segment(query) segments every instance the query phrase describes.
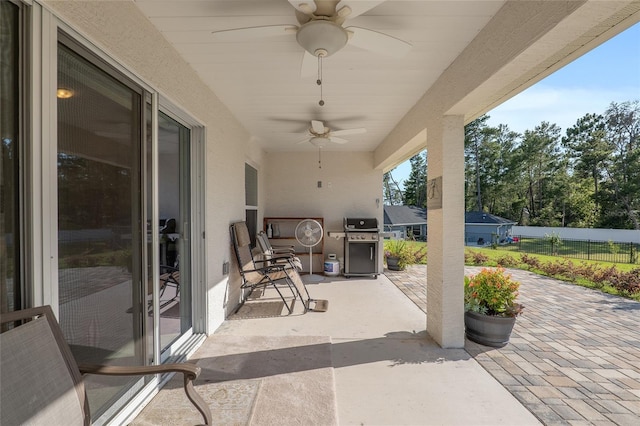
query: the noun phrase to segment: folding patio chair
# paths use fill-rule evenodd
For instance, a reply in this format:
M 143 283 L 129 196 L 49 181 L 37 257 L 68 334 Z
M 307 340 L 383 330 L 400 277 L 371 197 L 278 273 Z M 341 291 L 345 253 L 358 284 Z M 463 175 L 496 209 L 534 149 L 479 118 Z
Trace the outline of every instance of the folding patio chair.
M 161 309 L 175 301 L 179 301 L 180 291 L 180 271 L 179 267 L 163 266 L 160 266 L 160 274 L 159 278 L 160 286 L 160 291 L 159 296 Z M 163 299 L 165 291 L 170 287 L 174 287 L 175 291 L 171 297 L 167 299 Z
M 274 288 L 287 308 L 288 312 L 292 314 L 296 294 L 288 275 L 284 270 L 290 265 L 282 263 L 277 263 L 271 260 L 266 259 L 260 260 L 254 259 L 251 249 L 251 242 L 246 222 L 235 222 L 230 227 L 231 235 L 241 277 L 243 281 L 241 288 L 253 290 L 257 288 L 265 288 L 269 286 Z M 288 288 L 292 291 L 294 298 L 289 304 L 280 290 L 278 283 L 284 282 Z
M 284 262 L 288 265 L 285 269 L 286 274 L 293 285 L 306 311 L 310 310 L 318 312 L 323 312 L 327 310 L 328 306 L 328 301 L 324 300 L 312 299 L 305 284 L 301 278 L 299 273 L 302 269 L 302 264 L 300 260 L 294 253 L 293 246 L 287 246 L 273 247 L 270 242 L 265 232 L 262 231 L 257 234 L 257 245 L 261 250 L 265 260 L 269 260 L 273 262 L 280 263 Z
M 328 300 L 312 299 L 305 284 L 302 279 L 298 271 L 300 268 L 295 267 L 290 264 L 287 265 L 284 270 L 296 291 L 298 296 L 302 302 L 304 307 L 304 312 L 310 311 L 321 312 L 327 311 L 328 307 Z
M 328 301 L 324 300 L 312 299 L 305 284 L 300 276 L 299 271 L 302 271 L 302 264 L 299 258 L 295 254 L 293 246 L 272 246 L 265 231 L 260 231 L 257 236 L 257 246 L 260 248 L 265 259 L 278 263 L 286 262 L 289 266 L 284 269 L 287 274 L 305 308 L 305 312 L 309 310 L 320 312 L 326 311 L 328 307 Z
M 263 258 L 279 262 L 288 262 L 293 267 L 300 271 L 302 270 L 302 264 L 299 258 L 295 254 L 294 246 L 272 246 L 265 232 L 261 230 L 257 235 L 256 239 L 257 243 L 257 247 L 261 250 Z

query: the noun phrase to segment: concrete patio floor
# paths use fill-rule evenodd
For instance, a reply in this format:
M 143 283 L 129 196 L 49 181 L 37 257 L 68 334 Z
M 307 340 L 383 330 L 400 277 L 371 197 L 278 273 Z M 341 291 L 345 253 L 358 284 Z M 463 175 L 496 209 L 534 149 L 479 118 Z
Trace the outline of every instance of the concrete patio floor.
M 328 276 L 323 282 L 307 286 L 313 298 L 330 300 L 328 312 L 298 312 L 288 315 L 247 318 L 230 317 L 204 344 L 191 359 L 204 368 L 196 388 L 207 397 L 221 395 L 223 383 L 225 404 L 212 403 L 213 412 L 223 413 L 216 424 L 341 425 L 530 425 L 639 425 L 640 417 L 640 303 L 522 271 L 509 271 L 521 283 L 520 300 L 527 309 L 517 320 L 510 343 L 502 348 L 488 348 L 466 340 L 465 349 L 443 350 L 425 334 L 426 266 L 414 265 L 401 272 L 388 271 L 377 279 L 349 279 Z M 148 408 L 180 404 L 188 414 L 170 424 L 192 424 L 198 420 L 176 384 L 165 387 Z M 157 424 L 146 408 L 133 424 Z M 477 273 L 480 267 L 466 267 L 466 273 Z
M 492 425 L 499 424 L 530 425 L 541 424 L 523 405 L 463 349 L 442 349 L 425 334 L 426 315 L 383 274 L 376 279 L 349 279 L 328 276 L 322 283 L 307 285 L 313 298 L 329 300 L 329 311 L 264 318 L 229 319 L 208 339 L 191 359 L 204 369 L 196 388 L 207 397 L 222 390 L 209 389 L 210 383 L 218 380 L 244 387 L 243 400 L 251 411 L 237 419 L 220 420 L 221 424 L 374 425 Z M 157 401 L 153 401 L 136 420 L 135 424 L 153 424 L 149 415 Z M 163 395 L 176 389 L 168 385 L 156 398 L 165 407 L 168 402 Z M 178 391 L 174 398 L 185 400 Z M 226 389 L 225 396 L 234 390 Z

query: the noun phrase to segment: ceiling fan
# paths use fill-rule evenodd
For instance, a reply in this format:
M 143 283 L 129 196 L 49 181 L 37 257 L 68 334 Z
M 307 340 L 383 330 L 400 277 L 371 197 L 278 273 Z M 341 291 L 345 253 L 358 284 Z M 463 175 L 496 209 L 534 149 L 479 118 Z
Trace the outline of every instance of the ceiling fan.
M 300 144 L 309 142 L 316 147 L 320 148 L 324 148 L 327 142 L 331 142 L 339 144 L 343 144 L 349 141 L 338 136 L 344 136 L 348 135 L 365 133 L 367 129 L 361 128 L 348 129 L 333 131 L 328 127 L 326 127 L 322 121 L 312 120 L 311 122 L 311 126 L 308 130 L 309 136 L 305 139 L 297 143 Z
M 312 1 L 288 0 L 295 9 L 295 14 L 299 25 L 286 24 L 232 29 L 213 32 L 213 39 L 223 41 L 240 41 L 282 35 L 295 35 L 298 43 L 306 51 L 303 57 L 301 72 L 303 76 L 312 75 L 315 70 L 315 58 L 328 57 L 342 49 L 347 43 L 377 53 L 384 54 L 394 57 L 402 57 L 413 47 L 408 42 L 380 32 L 355 26 L 343 27 L 345 20 L 363 14 L 384 1 L 358 2 L 353 2 L 353 8 L 349 6 L 347 1 L 333 0 L 316 0 Z

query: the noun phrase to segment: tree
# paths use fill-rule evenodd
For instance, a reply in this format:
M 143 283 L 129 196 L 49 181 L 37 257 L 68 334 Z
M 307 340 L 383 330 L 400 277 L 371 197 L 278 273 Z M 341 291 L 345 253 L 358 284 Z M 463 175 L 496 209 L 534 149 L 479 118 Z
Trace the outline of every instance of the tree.
M 562 140 L 562 144 L 567 150 L 571 166 L 575 174 L 575 178 L 589 178 L 592 183 L 592 187 L 591 191 L 597 215 L 599 213 L 598 196 L 600 183 L 603 179 L 603 172 L 605 164 L 609 161 L 612 152 L 610 146 L 605 139 L 606 134 L 605 129 L 606 124 L 603 116 L 595 114 L 586 114 L 585 116 L 577 120 L 576 125 L 566 130 L 566 135 Z
M 470 123 L 465 128 L 465 143 L 466 177 L 467 184 L 465 205 L 467 210 L 487 211 L 508 218 L 517 218 L 521 211 L 524 204 L 518 195 L 517 185 L 520 181 L 521 168 L 514 155 L 516 143 L 520 136 L 518 133 L 509 130 L 508 126 L 489 127 L 486 123 L 489 117 L 485 115 Z
M 611 162 L 605 166 L 605 180 L 602 187 L 608 192 L 600 195 L 600 201 L 603 205 L 603 214 L 602 223 L 612 227 L 640 229 L 640 176 L 640 102 L 636 100 L 635 102 L 612 103 L 605 113 L 606 129 L 606 137 L 611 149 Z
M 468 176 L 471 175 L 471 168 L 473 168 L 473 174 L 475 178 L 475 190 L 474 194 L 476 211 L 483 211 L 481 187 L 481 174 L 480 167 L 481 163 L 480 152 L 480 147 L 488 136 L 490 132 L 487 122 L 490 117 L 487 115 L 483 115 L 465 126 L 465 152 L 466 168 Z
M 479 150 L 481 161 L 479 170 L 481 174 L 480 185 L 480 190 L 483 195 L 483 209 L 491 213 L 508 218 L 517 217 L 520 213 L 523 203 L 522 191 L 521 166 L 515 156 L 515 147 L 520 137 L 518 133 L 510 131 L 506 124 L 486 129 L 486 136 Z
M 392 173 L 395 169 L 395 168 L 383 174 L 383 190 L 384 204 L 389 205 L 402 205 L 404 197 L 403 193 L 398 182 L 393 177 Z
M 566 172 L 566 163 L 561 155 L 559 147 L 560 139 L 560 129 L 557 125 L 543 122 L 532 131 L 525 131 L 518 153 L 519 160 L 524 168 L 524 178 L 526 182 L 526 207 L 529 213 L 531 224 L 552 226 L 549 222 L 557 222 L 559 218 L 555 212 L 557 210 L 553 206 L 559 197 L 563 196 L 562 188 L 565 183 L 554 179 Z
M 411 170 L 410 174 L 404 185 L 405 186 L 404 197 L 404 204 L 410 206 L 426 207 L 426 189 L 427 167 L 427 153 L 426 150 L 410 158 Z

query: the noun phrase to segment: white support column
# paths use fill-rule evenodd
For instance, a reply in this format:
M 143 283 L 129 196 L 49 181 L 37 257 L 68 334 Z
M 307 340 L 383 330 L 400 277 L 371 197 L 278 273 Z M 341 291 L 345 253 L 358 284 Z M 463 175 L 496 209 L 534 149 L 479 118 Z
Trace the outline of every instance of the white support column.
M 427 331 L 434 340 L 444 348 L 464 348 L 464 313 L 463 290 L 464 268 L 464 127 L 463 116 L 445 116 L 430 122 L 427 131 L 428 182 L 427 187 L 428 258 L 427 277 Z

